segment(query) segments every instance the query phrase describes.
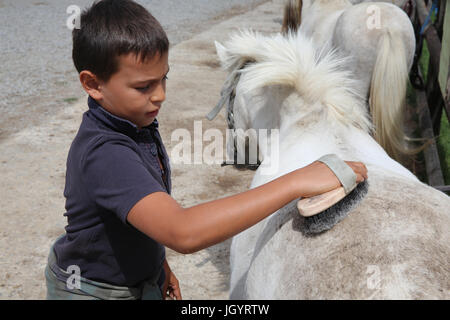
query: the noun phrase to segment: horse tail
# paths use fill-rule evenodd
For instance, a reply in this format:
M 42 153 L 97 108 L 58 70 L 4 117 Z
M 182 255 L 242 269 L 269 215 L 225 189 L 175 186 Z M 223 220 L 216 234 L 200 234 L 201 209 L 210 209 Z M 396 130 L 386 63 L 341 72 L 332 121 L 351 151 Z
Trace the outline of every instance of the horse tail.
M 289 0 L 286 4 L 284 10 L 284 15 L 282 29 L 282 34 L 286 34 L 289 32 L 297 32 L 298 29 L 301 23 L 301 15 L 303 3 L 303 0 Z
M 418 153 L 420 149 L 409 149 L 406 145 L 407 137 L 404 132 L 403 121 L 404 121 L 406 92 L 409 72 L 408 69 L 406 51 L 400 34 L 387 30 L 381 37 L 376 62 L 372 76 L 369 101 L 371 115 L 375 131 L 375 139 L 391 157 L 398 161 L 405 155 L 410 155 Z

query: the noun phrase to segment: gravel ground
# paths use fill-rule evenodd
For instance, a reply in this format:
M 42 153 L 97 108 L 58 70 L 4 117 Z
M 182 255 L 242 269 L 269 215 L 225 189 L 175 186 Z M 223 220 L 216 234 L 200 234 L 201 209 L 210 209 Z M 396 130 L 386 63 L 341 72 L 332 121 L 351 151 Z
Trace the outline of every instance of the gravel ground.
M 72 1 L 46 1 L 0 0 L 1 41 L 0 52 L 2 63 L 0 70 L 0 133 L 0 299 L 45 299 L 45 283 L 43 274 L 50 245 L 63 231 L 66 224 L 63 193 L 67 153 L 86 109 L 86 95 L 79 87 L 77 76 L 70 57 L 70 33 L 65 26 L 66 18 L 65 9 Z M 195 121 L 202 121 L 204 132 L 211 127 L 226 131 L 224 111 L 212 122 L 205 121 L 205 116 L 216 103 L 226 74 L 219 68 L 213 41 L 225 41 L 231 32 L 248 27 L 267 33 L 279 32 L 283 0 L 258 1 L 261 5 L 254 7 L 255 1 L 196 1 L 165 1 L 163 10 L 154 13 L 168 29 L 172 44 L 169 60 L 171 67 L 170 79 L 167 84 L 167 99 L 158 117 L 161 133 L 170 156 L 172 150 L 171 133 L 177 128 L 186 128 L 192 133 Z M 183 297 L 187 299 L 227 299 L 229 275 L 229 240 L 191 255 L 182 255 L 168 249 L 167 254 L 170 265 L 180 281 Z M 213 165 L 191 165 L 173 164 L 173 197 L 185 207 L 244 191 L 249 187 L 254 172 Z M 143 1 L 150 8 L 154 1 Z M 233 7 L 244 2 L 247 7 Z M 91 1 L 79 2 L 80 7 Z
M 71 32 L 65 24 L 70 15 L 66 11 L 70 5 L 76 5 L 82 9 L 90 5 L 93 0 L 0 0 L 0 55 L 1 59 L 0 78 L 0 140 L 28 124 L 36 125 L 74 101 L 78 97 L 83 94 L 71 59 Z M 195 34 L 207 29 L 210 25 L 224 20 L 231 16 L 254 8 L 265 1 L 261 0 L 147 0 L 137 1 L 151 11 L 167 31 L 170 40 L 173 45 L 190 38 Z

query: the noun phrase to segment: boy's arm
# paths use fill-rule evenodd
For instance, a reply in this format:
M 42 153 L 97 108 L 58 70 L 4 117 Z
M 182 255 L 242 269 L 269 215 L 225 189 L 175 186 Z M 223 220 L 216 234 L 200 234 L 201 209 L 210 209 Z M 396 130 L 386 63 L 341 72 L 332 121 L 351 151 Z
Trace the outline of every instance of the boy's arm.
M 231 196 L 197 205 L 186 209 L 181 207 L 171 196 L 163 192 L 155 192 L 140 200 L 130 211 L 127 218 L 128 222 L 139 230 L 160 243 L 180 253 L 192 253 L 223 241 L 252 226 L 290 202 L 300 197 L 308 197 L 332 190 L 340 186 L 340 182 L 328 167 L 320 162 L 314 162 L 308 166 L 294 171 L 256 188 Z M 363 181 L 367 176 L 367 170 L 363 164 L 358 162 L 346 162 L 357 174 L 357 182 Z

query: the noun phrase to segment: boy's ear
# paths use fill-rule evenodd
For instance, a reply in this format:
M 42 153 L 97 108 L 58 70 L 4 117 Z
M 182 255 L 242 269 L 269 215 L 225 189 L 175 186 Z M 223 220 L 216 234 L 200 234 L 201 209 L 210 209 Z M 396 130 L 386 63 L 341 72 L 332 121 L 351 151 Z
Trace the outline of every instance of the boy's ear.
M 215 45 L 217 54 L 222 64 L 223 65 L 226 60 L 228 55 L 226 47 L 225 47 L 220 43 L 216 41 L 215 40 Z
M 101 92 L 101 88 L 100 85 L 101 83 L 96 76 L 91 72 L 86 70 L 82 70 L 84 71 L 81 71 L 79 76 L 80 82 L 83 88 L 88 94 L 89 95 L 96 100 L 100 100 L 103 96 Z

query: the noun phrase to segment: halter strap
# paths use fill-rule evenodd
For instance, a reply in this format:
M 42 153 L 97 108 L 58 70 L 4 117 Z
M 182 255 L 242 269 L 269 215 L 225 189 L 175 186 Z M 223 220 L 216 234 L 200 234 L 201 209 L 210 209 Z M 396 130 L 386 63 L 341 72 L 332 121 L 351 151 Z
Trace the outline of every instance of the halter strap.
M 231 92 L 232 88 L 229 88 L 230 93 L 229 91 L 223 92 L 221 93 L 221 97 L 219 101 L 216 105 L 206 116 L 206 118 L 210 121 L 212 121 L 218 114 L 224 106 L 228 99 Z
M 225 81 L 221 91 L 221 97 L 216 106 L 205 116 L 210 122 L 216 117 L 223 107 L 227 104 L 227 114 L 233 114 L 233 108 L 234 100 L 236 93 L 236 88 L 240 79 L 241 74 L 241 70 L 253 61 L 248 60 L 246 61 L 241 61 L 240 64 L 235 67 L 234 70 L 229 73 Z M 232 123 L 228 123 L 229 128 L 234 128 L 234 122 Z

